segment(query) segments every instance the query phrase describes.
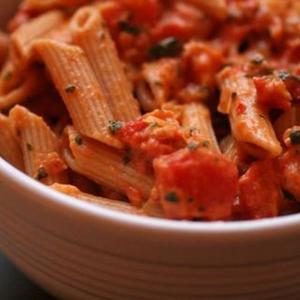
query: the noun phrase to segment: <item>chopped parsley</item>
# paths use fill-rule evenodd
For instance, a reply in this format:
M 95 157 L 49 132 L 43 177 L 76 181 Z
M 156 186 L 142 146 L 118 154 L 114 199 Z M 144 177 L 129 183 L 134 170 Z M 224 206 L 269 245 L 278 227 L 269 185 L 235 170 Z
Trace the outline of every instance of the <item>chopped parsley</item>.
M 164 57 L 172 57 L 180 55 L 183 49 L 183 45 L 182 45 L 181 41 L 174 37 L 170 37 L 162 40 L 158 43 L 151 47 L 149 51 L 149 54 L 152 59 L 158 59 Z
M 179 202 L 179 199 L 176 193 L 177 192 L 170 191 L 172 192 L 168 192 L 165 196 L 165 200 L 172 203 L 176 203 Z
M 83 144 L 83 140 L 81 136 L 79 135 L 78 134 L 75 138 L 75 143 L 78 145 L 82 145 Z
M 28 143 L 27 142 L 26 147 L 28 151 L 33 151 L 33 148 L 32 144 Z
M 141 31 L 142 30 L 138 27 L 128 23 L 129 22 L 124 21 L 120 21 L 118 24 L 119 27 L 121 31 L 128 33 L 135 36 L 139 35 Z
M 121 121 L 109 121 L 108 130 L 109 128 L 110 133 L 114 135 L 115 134 L 123 127 L 123 125 Z
M 42 168 L 39 168 L 36 176 L 36 179 L 40 181 L 43 179 L 47 178 L 48 177 L 48 173 L 46 171 L 44 167 L 40 167 Z
M 4 74 L 3 79 L 7 81 L 8 81 L 12 79 L 13 73 L 12 71 L 8 71 Z
M 286 71 L 281 71 L 278 73 L 278 77 L 282 80 L 284 81 L 288 79 L 290 75 L 290 73 Z
M 300 77 L 292 74 L 290 72 L 286 71 L 279 71 L 278 76 L 281 80 L 285 81 L 291 79 L 289 80 L 293 80 L 296 81 L 300 83 Z
M 254 65 L 261 65 L 264 61 L 264 57 L 260 55 L 258 55 L 254 57 L 249 61 Z
M 68 93 L 74 93 L 76 89 L 76 86 L 71 84 L 70 84 L 66 86 L 65 91 Z
M 210 142 L 206 140 L 207 141 L 203 141 L 202 144 L 203 147 L 208 148 L 210 144 Z
M 289 137 L 290 137 L 291 143 L 293 145 L 299 145 L 300 143 L 300 130 L 298 130 L 293 132 L 292 132 Z
M 187 148 L 192 151 L 193 151 L 199 148 L 199 144 L 198 144 L 194 142 L 191 142 L 187 144 Z

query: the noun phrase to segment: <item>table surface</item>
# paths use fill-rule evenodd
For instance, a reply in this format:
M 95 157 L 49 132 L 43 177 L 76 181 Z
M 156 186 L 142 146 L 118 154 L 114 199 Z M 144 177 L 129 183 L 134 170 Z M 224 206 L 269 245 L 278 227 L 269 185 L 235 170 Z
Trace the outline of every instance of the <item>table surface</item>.
M 34 299 L 35 300 L 55 300 L 54 298 L 48 295 L 34 284 L 30 282 L 30 280 L 26 278 L 23 274 L 14 267 L 4 255 L 0 253 L 0 291 L 1 299 L 6 300 Z

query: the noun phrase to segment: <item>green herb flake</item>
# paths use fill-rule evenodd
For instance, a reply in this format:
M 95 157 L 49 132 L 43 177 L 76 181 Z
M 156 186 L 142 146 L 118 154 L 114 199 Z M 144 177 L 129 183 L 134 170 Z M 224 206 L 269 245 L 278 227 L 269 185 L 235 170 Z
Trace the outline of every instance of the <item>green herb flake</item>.
M 120 121 L 109 121 L 109 123 L 108 128 L 111 134 L 115 135 L 123 126 L 122 122 Z
M 203 147 L 208 148 L 210 144 L 210 142 L 206 140 L 207 141 L 203 141 L 202 144 Z
M 83 140 L 81 136 L 79 135 L 78 134 L 75 138 L 75 143 L 78 145 L 82 145 L 83 144 Z
M 177 192 L 170 191 L 172 192 L 168 192 L 165 196 L 165 200 L 172 203 L 178 203 L 179 201 L 179 199 L 176 193 Z
M 296 201 L 296 200 L 295 196 L 286 190 L 284 190 L 282 191 L 285 198 L 286 199 L 290 201 Z
M 121 31 L 128 33 L 135 36 L 139 35 L 141 33 L 141 29 L 138 27 L 128 23 L 129 22 L 124 21 L 120 21 L 118 24 L 119 27 Z
M 192 142 L 191 142 L 187 144 L 187 148 L 192 151 L 193 151 L 199 148 L 199 144 Z
M 152 59 L 158 59 L 164 57 L 172 57 L 180 55 L 183 49 L 183 45 L 182 45 L 181 41 L 174 37 L 171 37 L 164 39 L 149 49 L 149 54 Z
M 8 71 L 4 74 L 3 78 L 6 82 L 7 81 L 11 80 L 13 76 L 13 72 L 12 71 Z
M 71 84 L 70 84 L 66 86 L 65 91 L 68 93 L 74 93 L 76 89 L 76 86 Z
M 285 81 L 286 80 L 290 77 L 290 73 L 286 71 L 281 71 L 278 73 L 278 77 L 282 80 Z
M 40 181 L 43 179 L 47 178 L 48 177 L 48 173 L 46 171 L 44 167 L 40 167 L 42 168 L 39 168 L 36 176 L 36 179 Z
M 28 143 L 27 142 L 26 147 L 28 151 L 33 151 L 33 148 L 32 144 Z
M 262 64 L 264 61 L 264 57 L 260 55 L 258 55 L 254 57 L 249 61 L 254 65 L 258 65 L 257 66 Z
M 300 130 L 298 130 L 293 132 L 292 132 L 289 137 L 290 137 L 291 143 L 293 145 L 299 145 L 300 143 Z

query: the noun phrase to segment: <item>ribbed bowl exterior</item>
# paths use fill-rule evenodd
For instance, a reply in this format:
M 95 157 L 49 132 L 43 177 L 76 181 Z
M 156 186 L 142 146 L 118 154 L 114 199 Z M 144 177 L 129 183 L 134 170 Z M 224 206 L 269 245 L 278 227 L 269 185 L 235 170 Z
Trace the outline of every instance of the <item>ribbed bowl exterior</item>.
M 266 224 L 266 230 L 245 230 L 245 224 L 235 223 L 236 230 L 228 230 L 223 223 L 211 224 L 213 230 L 205 230 L 195 224 L 191 229 L 186 222 L 175 225 L 163 222 L 160 229 L 159 221 L 137 217 L 137 223 L 127 221 L 120 215 L 115 215 L 91 206 L 83 207 L 81 202 L 47 190 L 24 176 L 22 180 L 28 181 L 24 185 L 4 179 L 0 181 L 0 249 L 33 280 L 54 295 L 62 299 L 165 300 L 177 299 L 184 300 L 200 299 L 206 300 L 283 299 L 300 299 L 300 226 L 288 227 Z M 38 187 L 44 190 L 38 193 Z

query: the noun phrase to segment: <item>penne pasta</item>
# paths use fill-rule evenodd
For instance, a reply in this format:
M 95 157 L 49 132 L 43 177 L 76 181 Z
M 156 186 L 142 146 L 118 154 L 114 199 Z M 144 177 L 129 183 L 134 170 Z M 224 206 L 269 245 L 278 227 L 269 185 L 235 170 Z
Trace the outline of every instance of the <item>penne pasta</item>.
M 219 111 L 224 112 L 229 112 L 229 118 L 234 138 L 239 142 L 241 149 L 250 155 L 255 157 L 264 158 L 268 157 L 270 158 L 279 156 L 282 150 L 281 146 L 276 137 L 275 133 L 268 115 L 268 112 L 256 103 L 256 90 L 252 79 L 248 78 L 243 73 L 230 68 L 224 72 L 221 85 L 221 101 L 220 105 L 222 108 L 223 101 L 228 103 L 225 110 L 219 107 Z
M 140 203 L 148 198 L 153 184 L 152 179 L 138 172 L 124 161 L 124 154 L 96 141 L 80 136 L 78 132 L 72 127 L 68 127 L 66 131 L 67 139 L 67 146 L 63 151 L 65 160 L 70 168 L 74 171 L 85 176 L 99 184 L 113 189 L 116 191 L 127 195 L 130 200 L 134 203 Z
M 0 144 L 0 156 L 6 160 L 19 169 L 22 170 L 24 169 L 24 165 L 22 156 L 21 149 L 11 123 L 8 118 L 2 114 L 0 114 L 0 137 L 1 135 Z
M 10 112 L 9 117 L 20 140 L 22 152 L 24 158 L 25 170 L 28 175 L 48 185 L 58 182 L 67 184 L 68 180 L 66 172 L 67 167 L 60 156 L 58 146 L 58 139 L 47 125 L 42 118 L 32 113 L 25 108 L 17 105 Z
M 70 26 L 73 36 L 74 42 L 84 50 L 95 74 L 108 105 L 113 113 L 114 120 L 123 121 L 131 121 L 140 116 L 139 108 L 136 99 L 134 99 L 132 89 L 128 79 L 126 77 L 123 65 L 120 60 L 114 43 L 110 36 L 110 34 L 98 10 L 94 7 L 84 7 L 79 9 L 72 19 Z
M 46 79 L 43 73 L 35 68 L 30 71 L 28 71 L 28 75 L 20 85 L 11 91 L 7 94 L 0 96 L 0 111 L 11 107 L 17 104 L 24 102 L 30 98 L 37 95 L 44 90 L 47 85 Z
M 209 149 L 216 152 L 220 152 L 220 150 L 216 136 L 213 127 L 209 109 L 205 105 L 198 103 L 192 103 L 184 106 L 183 114 L 182 119 L 182 124 L 185 129 L 189 132 L 189 135 L 202 143 L 205 143 L 205 146 Z
M 187 0 L 187 1 L 203 10 L 205 12 L 209 15 L 217 19 L 218 20 L 225 20 L 228 14 L 228 10 L 226 2 L 226 0 Z
M 55 190 L 59 192 L 63 193 L 67 195 L 84 201 L 87 202 L 98 205 L 104 208 L 110 209 L 114 211 L 117 211 L 135 215 L 143 215 L 142 211 L 132 206 L 127 203 L 101 197 L 99 197 L 86 193 L 82 192 L 77 188 L 75 186 L 69 185 L 57 184 L 50 186 Z
M 41 40 L 36 43 L 35 48 L 45 63 L 56 86 L 60 94 L 63 99 L 77 130 L 84 135 L 116 147 L 121 147 L 121 143 L 112 137 L 108 129 L 109 123 L 113 118 L 111 111 L 84 53 L 79 47 L 66 45 L 55 41 L 47 40 Z
M 32 46 L 34 41 L 39 38 L 44 37 L 50 31 L 54 28 L 60 25 L 64 20 L 64 15 L 61 11 L 55 10 L 44 14 L 21 26 L 12 34 L 11 39 L 11 47 L 10 52 L 13 64 L 20 69 L 25 69 L 25 68 L 33 58 Z
M 149 92 L 151 92 L 152 104 L 152 110 L 161 107 L 165 103 L 170 100 L 171 96 L 171 92 L 173 92 L 178 82 L 179 65 L 179 61 L 175 59 L 161 59 L 161 60 L 154 62 L 144 64 L 142 70 L 142 74 L 146 84 L 149 88 Z

